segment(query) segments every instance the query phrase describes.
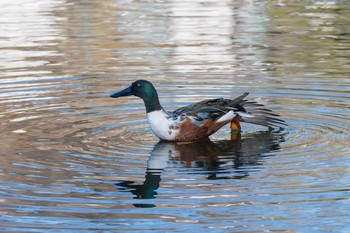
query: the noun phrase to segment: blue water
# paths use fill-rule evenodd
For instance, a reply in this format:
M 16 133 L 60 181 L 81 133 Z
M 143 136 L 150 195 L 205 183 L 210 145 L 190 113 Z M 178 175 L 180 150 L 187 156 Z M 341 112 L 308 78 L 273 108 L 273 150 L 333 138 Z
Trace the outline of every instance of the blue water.
M 7 1 L 0 2 L 0 103 L 1 107 L 0 118 L 0 232 L 7 232 L 252 232 L 350 232 L 350 226 L 350 174 L 349 150 L 350 80 L 350 42 L 350 5 L 345 1 L 266 2 L 242 1 L 119 1 L 87 2 L 56 0 L 42 2 L 24 0 L 19 3 Z M 158 89 L 162 105 L 169 110 L 208 98 L 233 98 L 248 90 L 250 99 L 261 103 L 281 115 L 289 126 L 272 130 L 242 123 L 242 135 L 231 135 L 229 127 L 224 127 L 204 142 L 189 144 L 160 143 L 148 126 L 142 101 L 132 97 L 113 99 L 108 95 L 124 88 L 137 79 L 149 79 Z

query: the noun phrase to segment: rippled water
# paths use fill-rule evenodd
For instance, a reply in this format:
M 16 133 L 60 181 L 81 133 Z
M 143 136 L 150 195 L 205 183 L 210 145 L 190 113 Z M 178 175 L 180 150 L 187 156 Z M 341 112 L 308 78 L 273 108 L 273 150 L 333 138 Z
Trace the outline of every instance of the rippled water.
M 30 0 L 11 1 L 2 0 L 0 10 L 0 131 L 1 160 L 0 173 L 0 232 L 126 232 L 197 232 L 205 230 L 212 232 L 350 232 L 350 163 L 349 159 L 350 71 L 350 4 L 346 1 L 227 1 L 81 1 L 59 0 L 36 1 Z M 157 86 L 163 107 L 170 110 L 205 98 L 222 97 L 234 97 L 246 91 L 250 92 L 250 99 L 263 103 L 280 115 L 290 125 L 283 129 L 269 130 L 252 125 L 243 125 L 242 135 L 231 135 L 228 126 L 222 129 L 205 142 L 190 144 L 178 144 L 159 142 L 149 129 L 142 100 L 135 98 L 110 99 L 108 94 L 123 89 L 136 79 L 148 79 Z

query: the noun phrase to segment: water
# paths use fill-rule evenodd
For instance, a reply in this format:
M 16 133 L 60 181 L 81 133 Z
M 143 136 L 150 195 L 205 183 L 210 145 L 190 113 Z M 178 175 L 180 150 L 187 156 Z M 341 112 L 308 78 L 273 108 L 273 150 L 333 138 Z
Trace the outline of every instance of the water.
M 350 17 L 350 4 L 346 1 L 267 1 L 109 1 L 30 0 L 12 1 L 3 0 L 0 5 L 0 106 L 0 144 L 1 148 L 0 185 L 0 232 L 199 232 L 205 230 L 212 232 L 258 232 L 267 231 L 298 232 L 350 232 L 350 164 L 349 160 L 350 70 Z M 280 114 L 289 126 L 283 129 L 268 130 L 252 125 L 243 125 L 242 135 L 232 135 L 226 126 L 204 143 L 178 145 L 158 141 L 149 130 L 142 101 L 136 98 L 111 99 L 108 95 L 127 86 L 136 79 L 148 79 L 157 86 L 163 107 L 170 110 L 205 98 L 222 97 L 234 97 L 246 91 L 250 92 L 249 98 L 262 103 Z

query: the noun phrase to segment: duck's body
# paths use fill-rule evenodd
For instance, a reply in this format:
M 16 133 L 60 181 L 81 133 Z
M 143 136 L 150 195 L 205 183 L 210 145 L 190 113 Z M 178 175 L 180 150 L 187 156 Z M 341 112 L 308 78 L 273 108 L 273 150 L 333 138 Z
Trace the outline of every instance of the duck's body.
M 274 126 L 284 125 L 283 121 L 277 118 L 279 116 L 272 113 L 271 110 L 267 109 L 262 105 L 255 102 L 243 100 L 249 94 L 246 93 L 234 99 L 222 99 L 224 98 L 206 100 L 183 107 L 171 112 L 165 111 L 159 102 L 157 93 L 153 85 L 149 82 L 145 80 L 138 80 L 129 87 L 110 96 L 114 98 L 125 96 L 134 95 L 143 99 L 145 104 L 148 121 L 153 132 L 159 139 L 170 141 L 185 142 L 196 141 L 208 137 L 225 125 L 231 122 L 231 130 L 240 130 L 240 121 L 261 125 L 269 127 Z
M 233 106 L 247 94 L 239 97 L 234 100 L 224 99 L 217 99 L 207 100 L 178 109 L 172 112 L 168 112 L 163 109 L 147 113 L 147 117 L 151 128 L 154 133 L 158 138 L 169 141 L 196 141 L 209 136 L 241 114 L 250 117 L 248 113 L 239 112 L 235 111 Z
M 158 138 L 169 141 L 196 141 L 200 139 L 205 138 L 209 136 L 215 132 L 224 125 L 231 121 L 226 119 L 215 121 L 191 115 L 183 114 L 178 115 L 176 111 L 172 112 L 166 112 L 164 109 L 156 111 L 147 114 L 148 121 L 153 132 Z M 233 115 L 233 113 L 229 113 L 228 115 Z

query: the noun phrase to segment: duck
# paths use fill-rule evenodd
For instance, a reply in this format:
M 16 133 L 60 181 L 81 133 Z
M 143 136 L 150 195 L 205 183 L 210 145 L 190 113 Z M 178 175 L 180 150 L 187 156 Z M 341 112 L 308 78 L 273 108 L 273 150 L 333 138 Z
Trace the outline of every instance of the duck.
M 244 99 L 250 93 L 246 92 L 234 99 L 222 98 L 208 99 L 179 108 L 173 111 L 167 111 L 161 106 L 156 88 L 150 81 L 144 80 L 136 80 L 128 87 L 109 96 L 115 98 L 130 96 L 135 96 L 141 98 L 144 103 L 149 124 L 151 129 L 155 136 L 162 140 L 174 142 L 195 142 L 207 138 L 216 132 L 225 125 L 230 124 L 231 132 L 241 132 L 241 126 L 240 122 L 244 122 L 264 126 L 270 128 L 286 126 L 285 121 L 281 119 L 279 115 L 273 112 L 262 104 L 249 100 Z

